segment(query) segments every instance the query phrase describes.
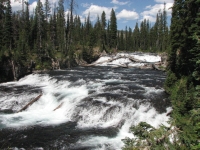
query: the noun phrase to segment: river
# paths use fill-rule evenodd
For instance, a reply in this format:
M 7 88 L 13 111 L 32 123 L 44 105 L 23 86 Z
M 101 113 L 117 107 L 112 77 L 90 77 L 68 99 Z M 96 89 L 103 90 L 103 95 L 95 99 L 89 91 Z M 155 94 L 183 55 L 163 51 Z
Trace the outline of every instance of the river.
M 122 139 L 129 137 L 134 138 L 133 134 L 128 131 L 130 127 L 144 121 L 157 128 L 161 123 L 166 125 L 169 118 L 166 115 L 171 109 L 168 97 L 163 88 L 163 84 L 166 76 L 164 72 L 149 69 L 129 68 L 115 68 L 108 66 L 96 66 L 94 67 L 78 67 L 70 69 L 44 72 L 39 74 L 32 74 L 25 77 L 16 82 L 0 83 L 0 149 L 4 149 L 11 148 L 16 150 L 21 148 L 24 149 L 48 149 L 91 150 L 117 150 L 123 147 Z M 27 110 L 17 113 L 20 109 L 41 93 L 43 94 L 38 101 L 29 106 Z M 61 103 L 62 105 L 60 108 L 56 109 Z

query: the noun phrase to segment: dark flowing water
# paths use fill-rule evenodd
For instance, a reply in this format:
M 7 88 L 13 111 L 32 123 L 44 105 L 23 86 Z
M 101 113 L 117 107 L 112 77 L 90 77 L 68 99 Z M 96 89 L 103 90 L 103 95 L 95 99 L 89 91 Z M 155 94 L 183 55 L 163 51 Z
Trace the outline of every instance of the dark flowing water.
M 129 69 L 125 68 L 119 68 L 115 69 L 110 67 L 78 67 L 74 69 L 55 71 L 39 74 L 34 74 L 24 77 L 19 81 L 0 84 L 0 149 L 12 148 L 16 150 L 20 148 L 29 149 L 64 149 L 77 150 L 104 149 L 113 150 L 120 149 L 123 145 L 122 139 L 126 137 L 135 137 L 129 131 L 129 126 L 137 124 L 142 121 L 146 121 L 157 128 L 162 122 L 164 125 L 169 118 L 166 115 L 171 108 L 167 96 L 164 91 L 163 87 L 163 83 L 165 79 L 165 73 L 153 70 L 144 70 L 133 68 Z M 26 110 L 18 113 L 15 113 L 42 92 L 43 96 Z M 60 108 L 54 111 L 60 104 L 64 104 Z

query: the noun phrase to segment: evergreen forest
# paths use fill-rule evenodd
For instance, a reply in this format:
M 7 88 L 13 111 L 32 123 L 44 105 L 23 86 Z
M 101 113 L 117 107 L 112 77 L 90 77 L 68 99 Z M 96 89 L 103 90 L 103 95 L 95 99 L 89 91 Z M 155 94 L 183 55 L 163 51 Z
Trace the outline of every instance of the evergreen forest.
M 65 68 L 69 68 L 77 65 L 77 61 L 82 60 L 88 63 L 90 63 L 97 59 L 102 52 L 113 53 L 117 51 L 133 51 L 156 52 L 163 52 L 169 50 L 169 29 L 167 23 L 167 15 L 164 4 L 164 9 L 158 12 L 156 21 L 153 25 L 146 19 L 140 23 L 136 23 L 135 27 L 127 27 L 123 30 L 119 31 L 117 28 L 117 20 L 114 8 L 110 13 L 110 19 L 108 20 L 104 11 L 102 13 L 100 17 L 98 15 L 95 22 L 91 22 L 89 13 L 84 22 L 81 22 L 80 17 L 73 12 L 77 9 L 75 0 L 69 0 L 66 7 L 65 0 L 59 0 L 57 6 L 51 9 L 50 1 L 46 0 L 44 4 L 39 0 L 37 2 L 36 10 L 31 14 L 29 10 L 29 3 L 27 2 L 22 3 L 22 10 L 15 12 L 12 11 L 10 0 L 0 0 L 0 20 L 1 24 L 0 31 L 0 57 L 1 81 L 17 79 L 20 77 L 19 71 L 13 71 L 20 67 L 21 72 L 23 72 L 22 68 L 29 68 L 33 65 L 37 70 L 52 69 L 52 62 L 59 62 L 60 67 Z M 69 8 L 69 13 L 65 14 L 65 9 Z

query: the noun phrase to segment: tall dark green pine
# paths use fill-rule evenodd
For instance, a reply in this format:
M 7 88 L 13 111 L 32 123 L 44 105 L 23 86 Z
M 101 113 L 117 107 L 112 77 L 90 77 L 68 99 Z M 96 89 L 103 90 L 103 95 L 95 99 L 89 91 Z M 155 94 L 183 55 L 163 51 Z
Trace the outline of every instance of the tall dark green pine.
M 124 31 L 122 29 L 119 36 L 120 40 L 119 38 L 119 49 L 124 51 L 125 50 L 125 46 L 124 42 L 125 44 L 124 37 Z
M 125 52 L 126 51 L 129 49 L 128 40 L 128 30 L 126 25 L 125 30 L 125 46 L 124 44 L 125 48 Z
M 138 24 L 138 22 L 137 22 L 134 29 L 133 34 L 133 45 L 134 51 L 138 51 L 140 47 L 140 32 Z
M 5 7 L 3 3 L 5 2 L 2 0 L 0 2 L 0 59 L 1 61 L 1 56 L 3 52 L 2 50 L 3 44 L 4 31 L 3 30 L 4 21 L 5 13 L 4 14 L 5 10 Z
M 186 45 L 187 44 L 188 34 L 188 26 L 187 9 L 185 4 L 183 0 L 175 0 L 172 9 L 171 30 L 170 28 L 171 36 L 171 50 L 169 60 L 169 67 L 171 71 L 175 73 L 177 77 L 179 77 L 183 75 L 186 75 L 192 73 L 189 71 L 188 64 L 188 49 Z
M 162 51 L 163 47 L 162 49 L 163 45 L 163 21 L 164 23 L 163 18 L 163 14 L 161 13 L 161 9 L 158 14 L 158 18 L 159 16 L 158 21 L 158 34 L 157 43 L 158 41 L 157 49 L 158 51 Z
M 141 22 L 140 29 L 140 47 L 142 51 L 147 50 L 145 49 L 146 47 L 146 37 L 147 39 L 146 34 L 146 18 L 145 20 Z
M 66 47 L 67 45 L 67 50 L 66 48 L 68 55 L 69 60 L 68 63 L 68 67 L 69 69 L 71 65 L 70 64 L 73 58 L 72 59 L 75 48 L 74 47 L 75 43 L 73 43 L 74 41 L 74 33 L 75 35 L 74 30 L 74 21 L 73 16 L 74 16 L 73 14 L 74 10 L 77 5 L 75 0 L 69 0 L 69 11 L 70 15 L 69 19 L 70 17 L 69 22 L 69 28 L 67 38 L 68 39 L 67 43 Z
M 108 24 L 107 22 L 108 26 L 107 24 L 107 31 L 106 35 L 107 39 L 107 47 L 108 45 L 111 49 L 111 37 L 110 26 L 110 22 L 108 20 Z
M 44 47 L 46 55 L 50 56 L 49 55 L 49 54 L 53 45 L 52 45 L 50 37 L 51 37 L 50 34 L 50 20 L 51 12 L 51 8 L 49 0 L 45 0 L 44 7 L 44 41 L 45 39 Z
M 110 44 L 111 48 L 116 48 L 117 44 L 117 21 L 115 13 L 115 12 L 112 8 L 111 13 L 110 17 L 111 15 L 110 22 L 110 41 L 111 39 Z
M 45 15 L 45 19 L 47 22 L 51 13 L 51 9 L 49 0 L 45 0 L 44 9 Z
M 74 42 L 79 45 L 81 41 L 81 21 L 79 16 L 76 16 L 74 20 Z
M 40 58 L 41 58 L 44 53 L 43 45 L 44 43 L 43 44 L 44 40 L 44 16 L 43 5 L 41 1 L 39 0 L 38 0 L 35 12 L 35 17 L 36 21 L 35 19 L 36 23 L 35 21 L 36 25 L 35 23 L 36 27 L 36 34 L 37 34 L 36 38 L 37 36 L 36 41 L 36 45 L 37 53 L 39 54 Z
M 89 13 L 86 19 L 85 26 L 85 33 L 86 41 L 89 41 L 92 28 L 92 24 L 90 20 L 90 15 Z
M 66 49 L 66 40 L 65 36 L 66 38 L 65 31 L 65 20 L 64 5 L 64 0 L 59 0 L 58 5 L 57 21 L 57 35 L 59 40 L 58 45 L 59 52 L 60 51 L 64 52 Z
M 190 47 L 189 53 L 190 53 L 189 63 L 189 67 L 192 73 L 192 74 L 195 79 L 195 85 L 200 84 L 200 0 L 188 0 L 187 4 L 188 8 L 188 9 L 190 13 L 186 13 L 188 14 L 188 18 L 190 18 L 190 33 L 189 40 L 190 40 L 188 44 Z
M 164 3 L 163 16 L 163 36 L 162 47 L 162 51 L 167 51 L 169 48 L 169 33 L 167 23 L 167 14 L 166 7 L 166 3 Z
M 106 20 L 106 15 L 104 11 L 103 10 L 101 17 L 101 43 L 102 47 L 101 45 L 103 51 L 104 50 L 106 49 L 105 45 L 106 47 L 106 29 L 107 25 Z
M 52 48 L 53 50 L 57 50 L 57 44 L 58 46 L 57 41 L 58 43 L 57 36 L 57 20 L 55 10 L 52 17 L 51 15 L 50 22 L 50 40 L 52 44 Z
M 3 41 L 4 47 L 9 54 L 11 54 L 12 44 L 12 32 L 13 34 L 12 26 L 13 28 L 12 23 L 12 10 L 10 0 L 8 0 L 6 4 L 5 16 L 4 29 L 4 34 Z
M 96 37 L 94 41 L 95 43 L 93 44 L 97 45 L 101 45 L 102 41 L 101 43 L 101 24 L 99 16 L 97 16 L 97 20 L 95 24 L 94 25 L 94 34 Z
M 31 49 L 30 48 L 30 29 L 31 31 L 30 26 L 30 20 L 29 7 L 29 3 L 28 2 L 24 3 L 26 4 L 25 17 L 25 37 L 26 35 L 25 39 L 26 43 L 25 41 L 26 45 L 27 50 Z

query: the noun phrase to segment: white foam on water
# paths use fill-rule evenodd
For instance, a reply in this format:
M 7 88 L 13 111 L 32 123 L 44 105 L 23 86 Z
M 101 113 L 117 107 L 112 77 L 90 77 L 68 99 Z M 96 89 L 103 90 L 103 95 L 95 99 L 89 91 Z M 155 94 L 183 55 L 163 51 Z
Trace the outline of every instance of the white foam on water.
M 42 95 L 40 99 L 36 102 L 29 106 L 27 110 L 18 113 L 10 114 L 4 115 L 6 114 L 0 114 L 1 121 L 1 125 L 2 124 L 8 127 L 17 127 L 33 125 L 47 125 L 60 124 L 71 120 L 74 112 L 74 110 L 81 99 L 82 99 L 88 95 L 88 90 L 85 85 L 73 87 L 67 87 L 71 84 L 67 81 L 59 81 L 59 83 L 56 79 L 52 79 L 47 76 L 33 75 L 31 75 L 24 78 L 17 82 L 12 83 L 12 86 L 26 85 L 37 86 L 41 86 L 42 91 Z M 10 106 L 13 102 L 20 101 L 25 101 L 24 98 L 25 99 L 23 94 L 21 94 L 23 95 L 18 97 L 14 96 L 9 100 L 9 96 L 7 97 L 1 97 L 0 102 L 6 100 L 4 101 L 7 102 L 0 105 L 4 105 L 8 108 L 12 106 Z M 55 111 L 52 111 L 57 108 L 62 102 L 63 104 L 60 108 Z M 29 101 L 23 102 L 23 106 L 21 106 L 21 108 L 26 105 Z M 59 96 L 55 98 L 55 94 L 59 94 Z M 28 95 L 24 95 L 26 96 L 28 97 Z M 82 80 L 79 81 L 82 82 Z M 7 84 L 10 85 L 10 83 Z M 34 80 L 32 81 L 29 80 Z
M 133 55 L 133 57 L 139 60 L 146 62 L 157 62 L 161 61 L 161 57 L 159 56 L 157 56 L 146 54 L 142 55 Z
M 120 58 L 118 59 L 113 61 L 108 64 L 116 65 L 120 65 L 123 64 L 121 65 L 128 63 L 129 63 L 133 62 L 126 58 Z
M 130 128 L 132 125 L 136 125 L 140 122 L 146 122 L 157 128 L 159 125 L 163 124 L 167 126 L 168 126 L 167 122 L 169 118 L 165 115 L 172 109 L 168 107 L 166 113 L 160 114 L 153 108 L 149 105 L 140 105 L 138 109 L 133 108 L 130 106 L 122 108 L 121 111 L 115 111 L 110 119 L 111 121 L 113 118 L 117 118 L 117 120 L 120 120 L 124 119 L 125 121 L 121 128 L 120 128 L 118 133 L 116 137 L 112 138 L 110 138 L 103 136 L 91 136 L 85 139 L 82 139 L 77 142 L 78 145 L 96 147 L 95 149 L 103 149 L 101 150 L 107 149 L 111 149 L 120 150 L 124 145 L 123 141 L 121 140 L 127 138 L 125 137 L 134 138 L 134 134 L 130 133 Z M 106 123 L 100 122 L 98 124 L 94 124 L 98 122 L 105 111 L 106 110 L 103 110 L 98 112 L 98 114 L 94 115 L 93 113 L 89 113 L 87 114 L 90 119 L 84 121 L 86 122 L 79 122 L 81 126 L 82 125 L 85 124 L 90 120 L 90 122 L 88 122 L 88 126 L 99 127 L 104 128 Z M 118 121 L 114 122 L 114 119 L 113 122 L 109 122 L 109 127 L 116 124 L 117 122 Z M 98 120 L 94 120 L 97 116 Z M 101 101 L 105 102 L 105 99 Z M 91 122 L 91 118 L 93 121 L 95 122 Z M 86 125 L 83 127 L 87 127 Z M 111 124 L 113 123 L 115 123 L 115 124 Z M 98 147 L 95 146 L 99 145 L 98 146 Z
M 140 54 L 136 53 L 118 53 L 114 56 L 103 56 L 98 59 L 98 60 L 93 63 L 94 64 L 96 64 L 96 66 L 113 66 L 115 67 L 127 65 L 131 67 L 137 67 L 144 66 L 144 63 L 135 63 L 130 60 L 131 59 L 125 58 L 119 58 L 125 56 L 130 56 L 134 58 L 143 62 L 150 62 L 148 63 L 155 62 L 159 62 L 161 61 L 161 57 L 157 55 L 141 53 Z
M 102 56 L 104 57 L 100 57 L 97 61 L 94 62 L 97 63 L 98 63 L 110 60 L 112 58 L 108 56 Z
M 131 63 L 127 65 L 130 67 L 141 67 L 145 65 L 144 63 Z

